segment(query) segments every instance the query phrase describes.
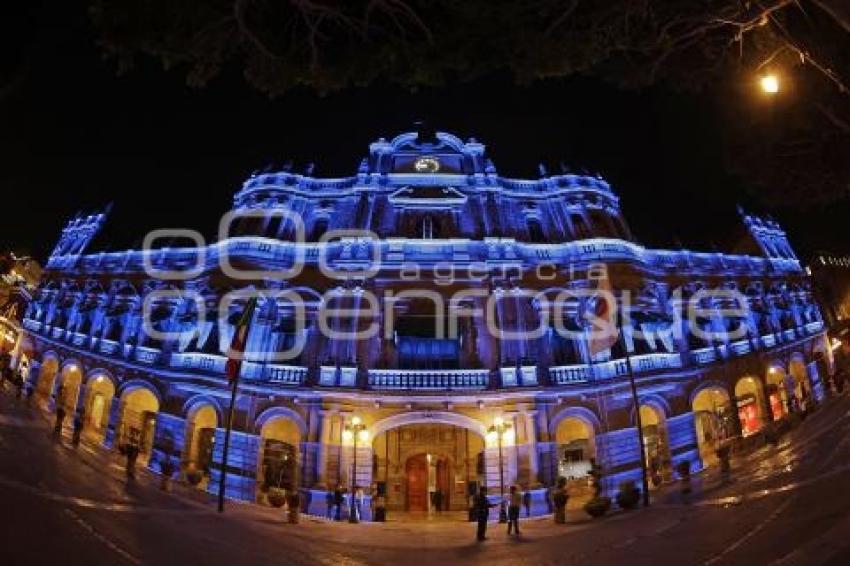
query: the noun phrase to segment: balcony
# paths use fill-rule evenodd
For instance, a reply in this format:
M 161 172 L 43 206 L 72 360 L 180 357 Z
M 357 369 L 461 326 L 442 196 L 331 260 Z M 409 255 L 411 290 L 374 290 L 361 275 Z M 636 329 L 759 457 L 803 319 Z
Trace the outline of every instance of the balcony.
M 585 365 L 571 365 L 567 366 L 558 366 L 549 368 L 550 379 L 554 384 L 561 385 L 566 385 L 576 383 L 583 383 L 590 380 L 589 366 Z
M 749 342 L 746 340 L 741 340 L 729 344 L 729 349 L 737 356 L 742 356 L 748 354 L 751 350 Z
M 37 333 L 42 328 L 42 323 L 33 319 L 25 319 L 23 322 L 23 327 L 27 330 Z
M 487 388 L 489 380 L 489 370 L 483 369 L 455 370 L 417 370 L 390 369 L 386 370 L 369 370 L 369 385 L 371 389 L 388 390 L 414 390 L 429 391 L 452 390 L 481 390 Z
M 784 330 L 782 334 L 785 341 L 793 341 L 796 337 L 796 333 L 794 329 L 787 329 L 789 330 Z
M 120 346 L 118 342 L 112 340 L 102 339 L 101 340 L 98 346 L 98 351 L 106 355 L 112 356 L 116 355 L 119 350 Z
M 144 364 L 151 365 L 155 364 L 159 357 L 161 352 L 159 349 L 139 346 L 137 346 L 135 352 L 134 359 L 139 362 Z
M 272 383 L 286 385 L 300 385 L 304 383 L 307 371 L 305 367 L 268 364 L 263 367 L 262 375 L 265 380 Z
M 644 373 L 674 369 L 682 368 L 682 362 L 680 354 L 676 353 L 654 353 L 634 356 L 630 359 L 634 373 Z
M 65 329 L 60 327 L 53 327 L 50 334 L 51 338 L 56 339 L 61 339 L 65 332 Z
M 825 324 L 821 321 L 814 321 L 816 322 L 806 323 L 805 328 L 806 333 L 811 334 L 815 334 L 823 330 Z
M 776 344 L 776 340 L 775 335 L 771 334 L 761 336 L 762 343 L 765 348 L 773 348 Z
M 70 335 L 70 340 L 73 345 L 81 347 L 86 343 L 89 337 L 85 334 L 76 332 Z
M 320 377 L 319 384 L 323 386 L 330 386 L 353 387 L 357 385 L 357 367 L 352 367 L 320 366 Z
M 177 369 L 186 369 L 219 374 L 224 374 L 227 359 L 225 356 L 197 353 L 176 353 L 171 356 L 170 367 Z
M 712 363 L 716 360 L 717 355 L 715 349 L 711 347 L 707 347 L 691 351 L 692 358 L 694 363 L 698 365 L 706 365 Z

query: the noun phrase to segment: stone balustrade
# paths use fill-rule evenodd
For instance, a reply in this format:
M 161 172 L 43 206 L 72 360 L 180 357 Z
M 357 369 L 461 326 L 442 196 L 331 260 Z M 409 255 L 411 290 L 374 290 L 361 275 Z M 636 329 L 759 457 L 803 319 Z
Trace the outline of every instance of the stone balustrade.
M 369 386 L 373 389 L 396 390 L 479 390 L 487 388 L 489 381 L 489 370 L 484 369 L 454 370 L 418 370 L 386 369 L 386 370 L 369 370 Z

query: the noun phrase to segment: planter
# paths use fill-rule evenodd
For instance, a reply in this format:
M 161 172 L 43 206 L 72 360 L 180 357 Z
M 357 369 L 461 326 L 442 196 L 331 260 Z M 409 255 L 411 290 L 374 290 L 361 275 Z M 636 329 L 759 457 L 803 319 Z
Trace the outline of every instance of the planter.
M 267 495 L 267 498 L 269 503 L 272 507 L 279 508 L 283 507 L 286 502 L 286 497 L 284 493 L 280 490 L 270 489 Z
M 625 510 L 633 509 L 637 506 L 640 500 L 641 490 L 636 487 L 634 481 L 625 481 L 620 484 L 618 492 L 616 496 L 616 502 L 619 507 Z
M 605 515 L 610 507 L 611 503 L 611 498 L 604 496 L 597 496 L 587 502 L 584 506 L 585 511 L 593 518 L 598 518 Z
M 194 487 L 197 487 L 203 480 L 203 475 L 200 471 L 194 470 L 186 473 L 186 479 L 188 483 Z

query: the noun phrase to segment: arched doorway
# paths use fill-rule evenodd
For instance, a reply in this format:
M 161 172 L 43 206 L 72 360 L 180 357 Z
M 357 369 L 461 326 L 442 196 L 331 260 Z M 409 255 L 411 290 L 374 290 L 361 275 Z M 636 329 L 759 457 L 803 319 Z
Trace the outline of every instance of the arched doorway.
M 735 396 L 737 407 L 738 415 L 741 425 L 742 436 L 746 437 L 759 432 L 765 423 L 765 417 L 763 407 L 765 406 L 763 388 L 761 382 L 757 377 L 748 376 L 742 378 L 736 383 L 735 390 Z
M 126 391 L 122 394 L 120 406 L 120 426 L 118 447 L 129 444 L 137 445 L 140 450 L 139 459 L 143 464 L 149 459 L 153 445 L 156 422 L 156 416 L 159 410 L 159 401 L 151 390 L 140 386 Z
M 98 441 L 103 441 L 108 426 L 111 406 L 115 391 L 114 383 L 105 375 L 101 374 L 96 376 L 89 376 L 86 385 L 86 397 L 84 407 L 84 434 L 92 437 Z
M 811 403 L 813 399 L 813 390 L 802 354 L 797 354 L 792 357 L 789 366 L 789 373 L 792 379 L 793 395 L 796 400 L 796 404 L 801 410 L 805 410 Z
M 209 476 L 212 461 L 215 438 L 215 432 L 218 422 L 218 415 L 214 406 L 208 403 L 195 405 L 190 411 L 187 421 L 187 428 L 185 437 L 184 460 L 187 469 L 200 470 L 205 476 Z
M 557 446 L 557 477 L 564 477 L 571 481 L 577 480 L 581 481 L 586 479 L 591 467 L 591 460 L 596 457 L 595 442 L 595 437 L 592 425 L 582 419 L 575 417 L 566 417 L 558 423 L 555 433 L 555 438 Z
M 43 360 L 36 385 L 35 394 L 37 399 L 40 404 L 45 405 L 48 403 L 53 392 L 54 384 L 58 372 L 59 364 L 59 360 L 54 356 L 46 356 Z
M 781 366 L 773 365 L 767 369 L 765 392 L 767 396 L 770 409 L 771 416 L 773 420 L 780 420 L 786 416 L 790 411 L 791 406 L 787 386 L 787 378 L 784 370 Z
M 719 386 L 712 386 L 700 390 L 693 399 L 692 406 L 699 450 L 702 461 L 707 464 L 714 461 L 716 457 L 715 451 L 723 441 L 735 435 L 736 431 L 733 418 L 736 418 L 728 392 Z
M 373 478 L 376 492 L 385 498 L 387 509 L 418 513 L 444 511 L 459 511 L 467 509 L 469 493 L 486 483 L 485 444 L 483 436 L 464 427 L 446 423 L 423 423 L 419 424 L 406 424 L 380 432 L 373 438 Z M 490 485 L 491 493 L 499 487 Z
M 261 439 L 258 471 L 259 487 L 262 493 L 266 493 L 271 489 L 293 490 L 298 488 L 298 463 L 299 459 L 300 431 L 296 423 L 284 416 L 274 416 L 263 424 L 260 435 Z
M 76 411 L 82 380 L 82 369 L 75 363 L 69 363 L 62 368 L 58 387 L 56 391 L 56 406 L 62 405 L 67 415 L 73 416 Z M 73 422 L 72 418 L 67 421 Z
M 653 486 L 659 486 L 663 479 L 670 474 L 671 465 L 666 430 L 665 415 L 661 410 L 651 405 L 641 405 L 639 408 L 642 428 L 641 432 L 645 451 L 646 463 Z

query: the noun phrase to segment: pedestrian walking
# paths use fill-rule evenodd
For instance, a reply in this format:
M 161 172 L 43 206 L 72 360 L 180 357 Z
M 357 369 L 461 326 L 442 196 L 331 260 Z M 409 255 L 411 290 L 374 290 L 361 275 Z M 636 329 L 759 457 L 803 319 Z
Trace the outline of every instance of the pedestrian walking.
M 481 486 L 478 493 L 474 498 L 473 503 L 473 508 L 477 522 L 477 540 L 482 541 L 486 540 L 486 534 L 487 524 L 489 517 L 489 509 L 498 505 L 495 503 L 490 503 L 486 494 L 486 488 Z
M 135 479 L 136 466 L 136 462 L 140 451 L 138 445 L 131 441 L 125 446 L 126 458 L 126 464 L 125 473 L 129 481 Z
M 21 400 L 24 387 L 24 379 L 22 373 L 19 371 L 15 373 L 14 379 L 14 383 L 16 390 L 16 399 Z
M 341 521 L 341 509 L 344 502 L 343 492 L 339 486 L 337 486 L 334 492 L 335 520 L 337 521 Z
M 522 495 L 516 485 L 511 485 L 509 491 L 508 520 L 508 528 L 507 532 L 509 536 L 513 530 L 516 536 L 520 535 L 519 524 L 520 509 L 522 502 Z
M 523 504 L 526 513 L 526 517 L 530 517 L 531 509 L 532 497 L 530 492 L 526 491 L 522 497 Z
M 61 438 L 63 424 L 66 416 L 65 407 L 60 403 L 56 408 L 55 417 L 55 421 L 53 433 L 53 440 L 58 442 Z
M 73 425 L 72 444 L 74 448 L 78 447 L 80 443 L 82 430 L 83 430 L 84 416 L 82 411 L 78 411 L 75 415 Z

